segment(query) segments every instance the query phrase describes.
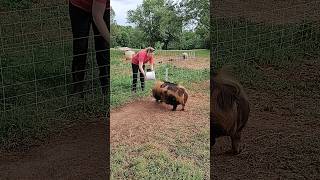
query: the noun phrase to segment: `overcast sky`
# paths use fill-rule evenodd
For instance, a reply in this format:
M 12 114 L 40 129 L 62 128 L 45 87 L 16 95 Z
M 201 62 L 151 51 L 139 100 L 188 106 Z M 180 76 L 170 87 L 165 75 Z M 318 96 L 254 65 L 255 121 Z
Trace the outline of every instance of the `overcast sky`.
M 136 9 L 138 5 L 142 4 L 143 0 L 111 0 L 110 4 L 115 12 L 115 19 L 117 23 L 117 24 L 122 25 L 129 25 L 131 24 L 127 23 L 127 12 L 130 10 Z

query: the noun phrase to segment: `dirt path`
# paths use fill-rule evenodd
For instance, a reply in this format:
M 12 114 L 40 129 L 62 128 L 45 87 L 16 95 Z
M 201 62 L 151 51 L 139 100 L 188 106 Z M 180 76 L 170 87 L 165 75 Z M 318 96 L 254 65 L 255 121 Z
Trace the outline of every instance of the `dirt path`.
M 165 63 L 169 64 L 173 64 L 175 66 L 182 68 L 198 70 L 209 68 L 210 68 L 210 60 L 207 58 L 201 58 L 197 57 L 199 58 L 191 59 L 193 58 L 185 60 L 179 59 L 174 59 L 166 58 L 168 59 L 163 58 L 163 59 L 157 61 L 158 64 Z
M 107 162 L 106 143 L 106 127 L 102 120 L 97 120 L 89 123 L 81 124 L 75 127 L 65 130 L 65 132 L 59 136 L 50 138 L 47 143 L 39 147 L 32 148 L 29 152 L 23 153 L 9 153 L 0 155 L 0 179 L 30 179 L 34 180 L 49 179 L 105 179 L 106 175 Z
M 111 120 L 110 124 L 111 128 L 111 145 L 115 146 L 119 144 L 135 145 L 155 141 L 157 141 L 159 135 L 165 135 L 169 138 L 174 138 L 178 131 L 187 136 L 191 132 L 195 132 L 198 128 L 207 126 L 209 129 L 209 97 L 200 93 L 195 93 L 193 94 L 189 94 L 189 98 L 186 106 L 185 111 L 181 111 L 181 106 L 178 106 L 177 111 L 171 111 L 172 106 L 161 103 L 156 103 L 154 99 L 150 97 L 127 105 L 111 113 Z

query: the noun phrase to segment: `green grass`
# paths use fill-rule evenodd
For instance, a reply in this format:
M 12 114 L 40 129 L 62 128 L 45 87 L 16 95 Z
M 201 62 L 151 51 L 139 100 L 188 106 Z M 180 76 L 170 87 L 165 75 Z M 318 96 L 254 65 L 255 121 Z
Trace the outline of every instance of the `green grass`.
M 195 49 L 195 56 L 197 57 L 206 58 L 210 57 L 210 51 L 206 49 Z
M 209 179 L 209 171 L 208 167 L 210 166 L 209 157 L 209 130 L 203 130 L 203 131 L 192 135 L 190 138 L 180 137 L 177 133 L 177 138 L 167 147 L 163 146 L 159 149 L 159 144 L 145 144 L 138 146 L 124 146 L 112 147 L 111 154 L 111 179 L 185 179 L 196 180 Z M 164 136 L 162 141 L 166 141 Z
M 147 145 L 140 147 L 124 147 L 113 150 L 116 152 L 111 154 L 112 174 L 111 179 L 176 179 L 190 179 L 199 180 L 204 179 L 204 174 L 202 170 L 198 167 L 191 161 L 178 158 L 172 158 L 168 152 L 164 150 L 160 150 L 152 145 Z M 123 149 L 129 149 L 131 154 L 132 153 L 136 155 L 132 157 L 128 157 L 128 153 Z

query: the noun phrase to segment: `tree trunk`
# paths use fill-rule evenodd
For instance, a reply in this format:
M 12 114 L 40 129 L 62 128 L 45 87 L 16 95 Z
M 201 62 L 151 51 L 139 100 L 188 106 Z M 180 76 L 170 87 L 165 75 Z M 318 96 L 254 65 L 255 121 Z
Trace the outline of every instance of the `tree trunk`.
M 167 50 L 168 48 L 169 41 L 164 41 L 164 45 L 163 45 L 162 49 Z
M 154 49 L 155 47 L 155 42 L 151 40 L 150 42 L 149 40 L 149 46 L 153 47 Z

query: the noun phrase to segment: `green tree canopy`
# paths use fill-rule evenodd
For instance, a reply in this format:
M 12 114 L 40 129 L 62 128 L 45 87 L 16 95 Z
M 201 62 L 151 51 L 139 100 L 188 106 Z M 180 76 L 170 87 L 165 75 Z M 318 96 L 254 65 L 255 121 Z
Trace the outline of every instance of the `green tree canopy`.
M 129 22 L 136 24 L 137 28 L 145 32 L 145 37 L 149 45 L 154 46 L 157 41 L 164 43 L 163 49 L 167 49 L 168 45 L 171 41 L 177 40 L 181 34 L 182 30 L 182 18 L 178 16 L 175 6 L 172 1 L 164 0 L 144 0 L 142 4 L 138 6 L 136 10 L 130 10 L 128 13 L 128 18 Z

